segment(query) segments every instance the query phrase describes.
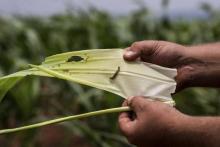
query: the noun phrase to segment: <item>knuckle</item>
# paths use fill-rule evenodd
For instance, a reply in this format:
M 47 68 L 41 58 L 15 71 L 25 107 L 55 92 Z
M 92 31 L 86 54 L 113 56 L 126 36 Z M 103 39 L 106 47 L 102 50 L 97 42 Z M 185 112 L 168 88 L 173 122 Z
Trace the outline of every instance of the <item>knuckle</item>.
M 137 97 L 133 97 L 130 101 L 131 104 L 135 104 L 141 102 L 139 101 L 143 100 L 144 97 L 140 96 L 135 96 Z
M 145 99 L 143 97 L 139 96 L 135 97 L 130 101 L 130 107 L 134 109 L 133 110 L 137 113 L 142 112 L 144 112 L 146 108 L 146 104 L 147 104 Z
M 134 97 L 128 101 L 128 105 L 133 108 L 135 109 L 136 106 L 139 105 L 139 100 L 138 99 L 140 98 L 136 97 Z
M 134 97 L 128 100 L 128 105 L 130 105 L 134 103 L 136 98 L 137 97 Z
M 127 116 L 123 114 L 124 113 L 126 112 L 122 112 L 121 114 L 119 114 L 118 118 L 118 122 L 121 128 L 121 124 L 122 126 L 127 123 L 126 118 L 127 120 Z
M 128 106 L 128 101 L 126 99 L 124 102 L 123 100 L 122 106 Z
M 177 83 L 178 88 L 184 89 L 186 87 L 193 86 L 192 83 L 196 82 L 197 77 L 196 74 L 194 67 L 190 66 L 185 66 L 183 67 L 178 69 L 178 73 L 176 77 L 175 78 L 175 79 Z
M 156 40 L 154 41 L 153 42 L 153 49 L 156 50 L 160 49 L 161 45 L 161 41 Z

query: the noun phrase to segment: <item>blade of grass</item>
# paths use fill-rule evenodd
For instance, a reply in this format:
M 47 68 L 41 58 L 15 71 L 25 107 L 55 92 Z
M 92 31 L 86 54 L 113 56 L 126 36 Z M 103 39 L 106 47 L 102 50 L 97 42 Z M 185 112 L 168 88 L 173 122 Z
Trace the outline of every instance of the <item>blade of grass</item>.
M 27 130 L 42 127 L 48 125 L 50 125 L 67 121 L 79 119 L 86 118 L 88 117 L 100 115 L 112 113 L 118 113 L 122 112 L 131 111 L 131 108 L 127 106 L 123 106 L 125 107 L 120 107 L 107 109 L 95 111 L 82 114 L 69 116 L 56 119 L 51 120 L 38 123 L 30 125 L 25 125 L 27 126 L 20 127 L 9 129 L 4 129 L 0 130 L 0 135 L 3 134 L 13 133 L 15 132 Z M 173 106 L 173 101 L 165 101 L 167 102 L 162 102 L 172 106 Z
M 39 123 L 34 124 L 21 127 L 9 129 L 6 129 L 0 130 L 0 134 L 5 134 L 10 133 L 32 129 L 48 125 L 59 123 L 66 121 L 68 121 L 72 120 L 85 118 L 93 116 L 101 115 L 103 114 L 116 113 L 128 111 L 132 110 L 129 107 L 125 106 L 126 107 L 121 107 L 113 108 L 102 110 L 95 111 L 82 114 L 76 115 L 60 118 L 47 121 Z

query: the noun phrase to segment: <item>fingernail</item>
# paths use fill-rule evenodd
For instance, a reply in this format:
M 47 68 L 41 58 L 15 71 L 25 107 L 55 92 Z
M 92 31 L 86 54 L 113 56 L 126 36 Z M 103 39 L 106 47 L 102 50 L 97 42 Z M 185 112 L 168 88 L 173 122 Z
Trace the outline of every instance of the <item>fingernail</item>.
M 127 57 L 130 57 L 134 55 L 135 54 L 137 53 L 135 52 L 130 50 L 128 51 L 127 51 L 123 54 Z

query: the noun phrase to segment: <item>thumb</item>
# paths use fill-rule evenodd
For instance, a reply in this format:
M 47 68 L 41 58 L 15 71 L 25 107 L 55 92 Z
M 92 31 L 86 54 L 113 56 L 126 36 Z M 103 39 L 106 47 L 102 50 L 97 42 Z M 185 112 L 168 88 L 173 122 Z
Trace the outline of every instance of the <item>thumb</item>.
M 123 56 L 125 60 L 129 61 L 133 61 L 137 59 L 139 57 L 143 57 L 143 55 L 146 59 L 147 56 L 151 56 L 154 52 L 155 50 L 158 46 L 159 41 L 149 40 L 145 41 L 141 41 L 133 43 L 131 46 L 125 49 L 124 56 Z

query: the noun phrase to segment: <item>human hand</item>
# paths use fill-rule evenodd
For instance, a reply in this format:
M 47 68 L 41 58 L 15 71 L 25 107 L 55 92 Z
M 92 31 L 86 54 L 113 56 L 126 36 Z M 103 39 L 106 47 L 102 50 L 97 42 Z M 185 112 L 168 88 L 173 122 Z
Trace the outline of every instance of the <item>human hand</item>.
M 177 68 L 177 75 L 175 79 L 177 83 L 176 91 L 179 91 L 185 88 L 190 87 L 196 86 L 213 87 L 220 87 L 220 80 L 218 80 L 220 76 L 220 70 L 219 70 L 220 64 L 216 63 L 216 59 L 219 59 L 219 63 L 220 63 L 220 52 L 215 50 L 214 45 L 208 45 L 192 47 L 188 47 L 174 43 L 163 41 L 155 41 L 149 40 L 147 41 L 142 41 L 133 43 L 130 47 L 126 48 L 124 55 L 124 59 L 127 61 L 133 61 L 139 59 L 142 61 L 160 65 L 163 66 L 173 68 Z M 213 64 L 213 59 L 215 59 L 215 63 Z
M 133 114 L 126 112 L 121 113 L 119 117 L 119 125 L 122 132 L 127 138 L 130 143 L 143 147 L 148 146 L 146 147 L 155 146 L 162 146 L 166 144 L 169 139 L 169 137 L 172 137 L 176 128 L 177 125 L 178 127 L 178 123 L 183 122 L 186 117 L 187 116 L 183 114 L 178 111 L 174 108 L 168 105 L 158 101 L 154 101 L 141 97 L 133 97 L 133 98 L 126 100 L 123 104 L 123 106 L 129 106 L 133 110 Z
M 161 102 L 157 101 L 150 100 L 140 96 L 127 99 L 123 104 L 123 106 L 128 106 L 133 110 L 130 112 L 124 112 L 120 114 L 118 119 L 119 125 L 121 131 L 126 137 L 130 143 L 138 146 L 139 147 L 161 147 L 159 146 L 168 147 L 174 146 L 183 147 L 192 147 L 196 146 L 205 147 L 211 146 L 216 147 L 220 145 L 219 138 L 219 134 L 220 126 L 219 128 L 220 118 L 208 117 L 192 117 L 184 114 L 180 112 L 174 108 L 168 105 Z

